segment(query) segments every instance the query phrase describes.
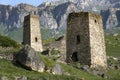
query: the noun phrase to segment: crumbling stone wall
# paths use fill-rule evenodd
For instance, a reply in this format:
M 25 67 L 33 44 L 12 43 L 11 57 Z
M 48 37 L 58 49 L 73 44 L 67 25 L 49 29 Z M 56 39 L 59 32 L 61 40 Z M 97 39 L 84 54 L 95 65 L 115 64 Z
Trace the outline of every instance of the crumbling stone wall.
M 92 14 L 88 12 L 82 12 L 78 13 L 73 13 L 69 14 L 67 22 L 67 38 L 66 42 L 67 48 L 66 61 L 69 62 L 74 61 L 82 63 L 80 64 L 88 65 L 92 67 L 96 67 L 100 66 L 105 68 L 107 67 L 106 54 L 105 48 L 104 35 L 103 28 L 102 19 L 100 15 Z

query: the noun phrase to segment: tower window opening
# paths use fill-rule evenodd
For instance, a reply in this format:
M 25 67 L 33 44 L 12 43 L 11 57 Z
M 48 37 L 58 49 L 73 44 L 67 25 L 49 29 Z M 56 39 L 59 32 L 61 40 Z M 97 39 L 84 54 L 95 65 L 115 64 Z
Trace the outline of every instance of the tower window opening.
M 97 23 L 97 20 L 95 20 L 95 23 Z
M 35 38 L 35 42 L 38 42 L 38 40 L 36 36 Z
M 76 39 L 77 37 L 77 44 L 79 44 L 81 42 L 80 37 L 80 35 L 77 35 Z

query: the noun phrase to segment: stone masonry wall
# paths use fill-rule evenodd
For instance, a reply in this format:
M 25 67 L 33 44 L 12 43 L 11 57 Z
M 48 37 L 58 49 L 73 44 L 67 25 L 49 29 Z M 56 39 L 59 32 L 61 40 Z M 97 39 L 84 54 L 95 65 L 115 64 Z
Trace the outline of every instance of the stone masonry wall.
M 73 13 L 69 14 L 67 22 L 67 38 L 66 43 L 67 47 L 66 60 L 68 62 L 74 61 L 76 62 L 80 62 L 81 64 L 88 65 L 92 67 L 96 67 L 100 66 L 103 67 L 107 67 L 106 58 L 105 46 L 104 37 L 103 28 L 102 19 L 100 15 L 90 14 L 92 13 L 86 12 L 82 12 L 78 13 Z
M 24 22 L 23 29 L 24 27 L 23 32 L 23 44 L 27 44 L 30 45 L 30 18 L 29 20 L 30 16 L 28 16 L 30 15 L 26 16 L 25 15 Z
M 30 19 L 31 29 L 30 27 L 31 35 L 31 47 L 35 49 L 37 51 L 42 51 L 42 45 L 41 36 L 40 29 L 39 16 L 33 15 L 32 14 Z
M 23 36 L 23 42 L 24 44 L 28 44 L 29 45 L 37 51 L 42 51 L 42 45 L 41 36 L 40 29 L 39 16 L 31 14 L 29 15 L 27 15 L 24 20 L 24 29 L 23 33 L 24 31 Z
M 91 59 L 90 59 L 91 57 L 90 52 L 90 48 L 89 33 L 88 14 L 87 12 L 85 13 L 72 13 L 69 15 L 67 27 L 67 39 L 66 43 L 67 45 L 67 53 L 66 57 L 67 55 L 67 59 L 68 63 L 70 61 L 75 61 L 73 60 L 80 62 L 82 64 L 90 65 Z M 83 24 L 84 23 L 86 24 Z
M 105 49 L 104 34 L 103 28 L 102 17 L 100 15 L 90 14 L 89 12 L 89 27 L 90 37 L 90 41 L 91 55 L 91 67 L 97 67 L 102 66 L 103 67 L 107 67 L 106 53 Z

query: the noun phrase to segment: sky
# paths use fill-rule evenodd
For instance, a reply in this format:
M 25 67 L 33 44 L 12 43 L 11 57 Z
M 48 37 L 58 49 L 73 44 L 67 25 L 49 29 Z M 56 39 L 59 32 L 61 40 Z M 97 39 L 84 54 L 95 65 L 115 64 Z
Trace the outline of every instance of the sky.
M 40 5 L 42 2 L 49 1 L 47 0 L 0 0 L 0 4 L 9 5 L 15 6 L 16 5 L 21 3 L 25 3 L 30 4 L 36 6 Z M 48 0 L 50 1 L 52 0 Z

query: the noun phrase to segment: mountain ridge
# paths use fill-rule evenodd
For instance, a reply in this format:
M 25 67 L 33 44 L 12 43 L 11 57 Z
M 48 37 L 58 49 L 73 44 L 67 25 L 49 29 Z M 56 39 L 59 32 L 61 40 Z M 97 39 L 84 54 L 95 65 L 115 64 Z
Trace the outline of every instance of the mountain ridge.
M 62 1 L 60 0 L 56 0 L 58 1 L 46 2 L 45 2 L 41 4 L 37 7 L 27 4 L 23 3 L 16 5 L 18 6 L 4 5 L 0 5 L 0 25 L 6 26 L 5 27 L 7 31 L 6 33 L 7 35 L 7 32 L 14 30 L 17 28 L 22 27 L 23 25 L 24 16 L 25 16 L 31 12 L 36 11 L 34 12 L 38 12 L 38 14 L 40 17 L 40 21 L 42 28 L 53 29 L 55 32 L 56 33 L 62 30 L 66 29 L 66 20 L 69 13 L 73 12 L 77 12 L 86 11 L 94 13 L 101 14 L 103 18 L 104 29 L 112 29 L 120 26 L 119 14 L 120 8 L 120 1 L 118 0 L 85 0 L 66 0 Z

